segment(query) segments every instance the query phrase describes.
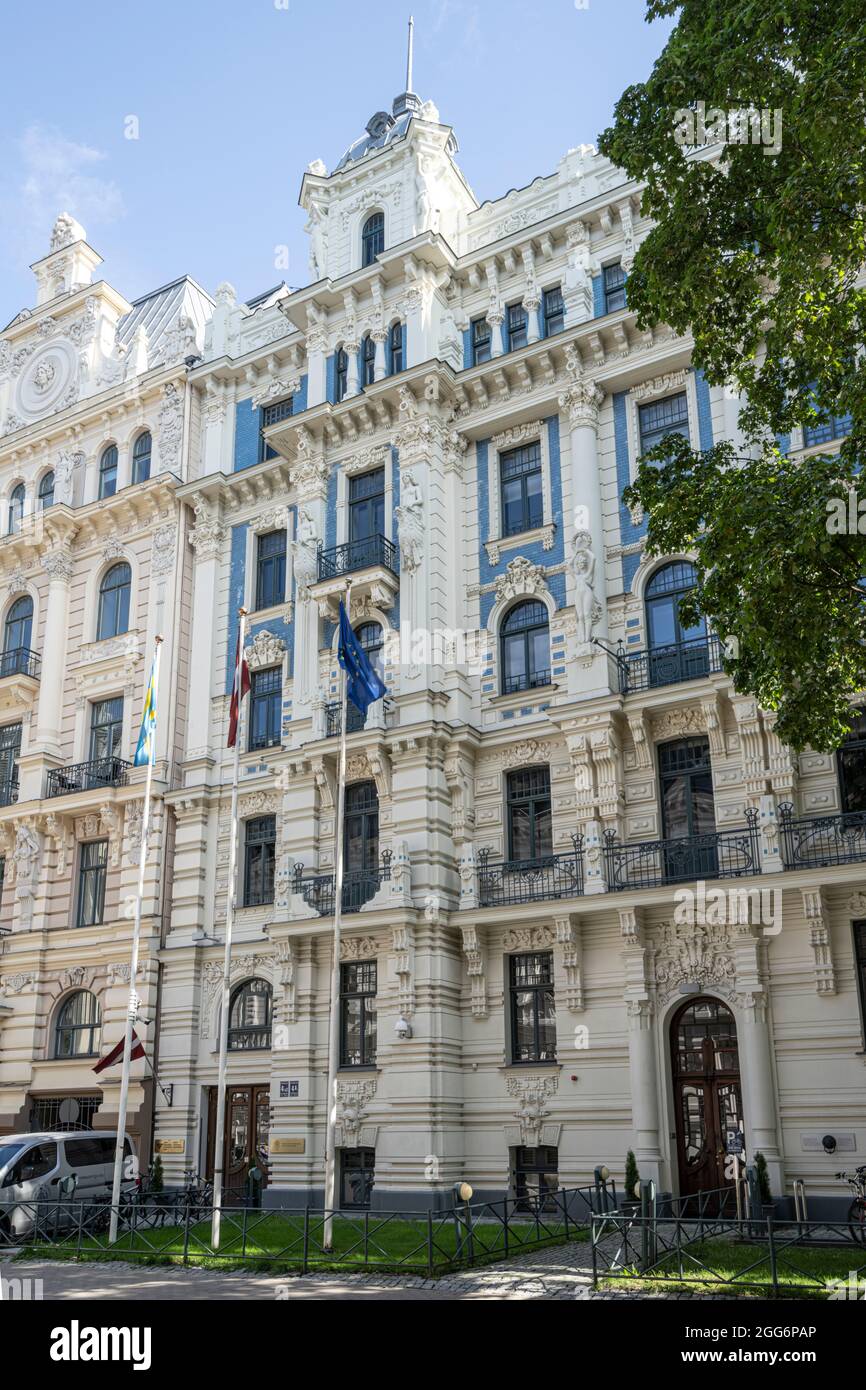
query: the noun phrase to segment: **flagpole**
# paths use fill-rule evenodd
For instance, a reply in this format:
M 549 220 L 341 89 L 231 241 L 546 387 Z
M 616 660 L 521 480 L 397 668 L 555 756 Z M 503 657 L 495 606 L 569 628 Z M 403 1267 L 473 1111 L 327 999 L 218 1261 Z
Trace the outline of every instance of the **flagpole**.
M 141 926 L 142 902 L 144 894 L 152 782 L 156 748 L 156 719 L 160 650 L 163 638 L 158 634 L 155 638 L 155 648 L 151 689 L 151 708 L 153 720 L 150 738 L 150 755 L 148 759 L 142 816 L 138 890 L 135 905 L 130 967 L 129 991 L 124 1048 L 111 1204 L 109 1245 L 117 1241 L 120 1195 L 124 1155 L 134 1016 L 137 1008 L 136 981 L 138 969 Z
M 228 897 L 225 930 L 224 955 L 220 1026 L 216 1121 L 215 1125 L 212 1224 L 212 1249 L 219 1249 L 225 1139 L 225 1100 L 227 1065 L 227 1049 L 230 1002 L 230 976 L 233 921 L 236 904 L 238 793 L 243 703 L 243 684 L 242 680 L 246 610 L 242 606 L 239 610 L 239 625 L 235 679 L 238 703 L 235 737 L 230 820 L 231 824 L 228 875 Z
M 333 1249 L 333 1214 L 336 1202 L 336 1080 L 339 1062 L 340 946 L 344 849 L 343 823 L 345 794 L 348 681 L 346 669 L 341 664 L 341 730 L 335 835 L 334 918 L 330 998 L 328 1072 L 326 1099 L 326 1135 L 323 1246 L 327 1250 Z M 350 621 L 351 579 L 347 579 L 345 605 L 347 621 Z

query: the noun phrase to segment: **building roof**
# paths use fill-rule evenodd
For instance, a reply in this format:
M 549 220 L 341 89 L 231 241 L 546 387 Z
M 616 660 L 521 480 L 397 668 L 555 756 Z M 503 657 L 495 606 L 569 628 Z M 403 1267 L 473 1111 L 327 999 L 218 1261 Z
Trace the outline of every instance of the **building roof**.
M 164 331 L 175 323 L 180 314 L 185 315 L 193 324 L 197 332 L 204 329 L 214 307 L 214 300 L 190 276 L 182 276 L 174 281 L 134 301 L 130 312 L 121 319 L 117 332 L 118 341 L 129 347 L 141 325 L 145 328 L 149 345 L 155 348 Z

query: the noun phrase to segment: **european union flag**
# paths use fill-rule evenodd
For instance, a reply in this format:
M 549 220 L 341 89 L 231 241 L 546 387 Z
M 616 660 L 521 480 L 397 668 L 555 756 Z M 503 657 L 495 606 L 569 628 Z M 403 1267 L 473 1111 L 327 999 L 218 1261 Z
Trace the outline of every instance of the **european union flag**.
M 134 758 L 134 766 L 147 765 L 153 758 L 156 717 L 156 681 L 158 654 L 155 654 L 148 685 L 145 696 L 143 715 L 138 742 Z
M 340 636 L 338 650 L 338 660 L 347 674 L 347 696 L 365 716 L 369 706 L 387 693 L 387 688 L 371 665 L 351 626 L 342 600 L 340 600 Z

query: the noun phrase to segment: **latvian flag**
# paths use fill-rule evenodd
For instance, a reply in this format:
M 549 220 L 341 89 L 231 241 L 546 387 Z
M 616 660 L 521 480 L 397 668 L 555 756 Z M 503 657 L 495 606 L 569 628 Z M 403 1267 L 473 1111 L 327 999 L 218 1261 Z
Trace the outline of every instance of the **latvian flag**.
M 238 632 L 233 685 L 230 703 L 230 713 L 228 739 L 227 746 L 231 748 L 235 746 L 239 722 L 240 702 L 250 688 L 250 678 L 249 669 L 245 658 L 241 659 L 240 644 L 240 632 Z
M 121 1060 L 123 1055 L 125 1044 L 125 1036 L 116 1045 L 109 1054 L 102 1058 L 92 1069 L 95 1073 L 99 1073 Z M 137 1038 L 134 1029 L 132 1033 L 131 1061 L 145 1056 L 143 1044 Z

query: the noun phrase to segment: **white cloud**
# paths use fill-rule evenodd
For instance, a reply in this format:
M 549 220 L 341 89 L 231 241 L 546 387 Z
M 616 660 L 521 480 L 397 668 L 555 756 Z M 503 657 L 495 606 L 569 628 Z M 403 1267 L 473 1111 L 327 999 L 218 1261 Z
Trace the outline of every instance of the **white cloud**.
M 123 197 L 117 185 L 97 171 L 107 157 L 104 152 L 68 138 L 56 128 L 36 124 L 29 127 L 14 141 L 0 181 L 0 222 L 6 254 L 15 261 L 24 256 L 28 263 L 47 252 L 53 223 L 60 212 L 70 212 L 89 232 L 91 224 L 106 225 L 124 214 Z

